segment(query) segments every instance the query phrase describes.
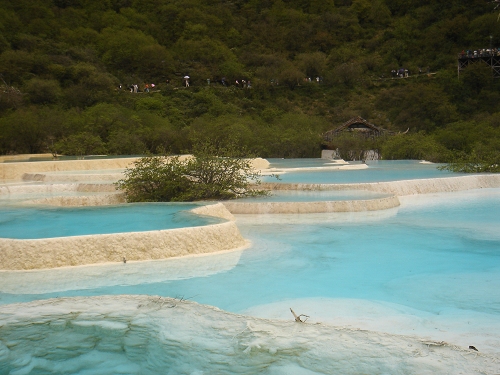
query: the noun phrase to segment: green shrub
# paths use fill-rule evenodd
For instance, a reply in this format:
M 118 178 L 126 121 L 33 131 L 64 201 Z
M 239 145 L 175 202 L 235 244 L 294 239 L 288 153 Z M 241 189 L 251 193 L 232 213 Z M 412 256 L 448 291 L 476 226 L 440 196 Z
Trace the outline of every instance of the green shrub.
M 254 189 L 250 185 L 260 183 L 259 173 L 254 170 L 249 159 L 244 158 L 242 152 L 233 144 L 227 147 L 216 147 L 210 143 L 206 142 L 195 145 L 193 157 L 182 160 L 177 156 L 150 156 L 142 158 L 135 162 L 133 167 L 126 169 L 124 179 L 118 181 L 116 186 L 124 192 L 128 202 L 190 201 L 213 199 L 230 199 L 240 197 L 267 194 L 263 191 Z
M 81 133 L 75 134 L 61 140 L 55 144 L 55 151 L 62 154 L 75 156 L 82 157 L 86 155 L 95 155 L 102 154 L 106 153 L 106 148 L 104 143 L 100 137 L 87 132 L 83 132 Z
M 414 134 L 401 134 L 387 138 L 381 149 L 383 159 L 391 159 L 395 160 L 414 159 L 414 160 L 423 159 L 434 162 L 441 162 L 446 161 L 449 153 L 447 149 L 437 142 L 433 137 L 420 133 Z
M 489 172 L 500 173 L 500 152 L 496 149 L 490 148 L 482 144 L 476 144 L 470 153 L 463 152 L 463 151 L 455 153 L 452 158 L 452 161 L 445 166 L 439 167 L 441 169 L 449 170 L 454 172 L 471 173 L 478 173 Z

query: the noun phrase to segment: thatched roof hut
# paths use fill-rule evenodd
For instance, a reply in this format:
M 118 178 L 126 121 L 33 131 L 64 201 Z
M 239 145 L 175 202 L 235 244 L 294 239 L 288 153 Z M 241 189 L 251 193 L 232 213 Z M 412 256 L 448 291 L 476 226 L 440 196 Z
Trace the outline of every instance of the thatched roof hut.
M 322 135 L 325 142 L 329 142 L 344 132 L 355 132 L 366 137 L 375 137 L 379 136 L 383 134 L 389 134 L 392 133 L 382 128 L 378 127 L 364 119 L 358 116 L 351 119 L 343 124 L 339 127 L 335 129 L 328 131 Z

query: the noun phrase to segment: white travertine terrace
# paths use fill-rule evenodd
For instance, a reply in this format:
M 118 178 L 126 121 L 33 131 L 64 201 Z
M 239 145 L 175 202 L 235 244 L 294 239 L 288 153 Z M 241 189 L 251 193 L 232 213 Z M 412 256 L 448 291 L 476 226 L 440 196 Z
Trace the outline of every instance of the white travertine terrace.
M 0 270 L 25 270 L 42 269 L 122 261 L 124 256 L 128 261 L 150 260 L 238 249 L 248 245 L 247 241 L 242 237 L 235 223 L 232 214 L 220 203 L 193 209 L 195 213 L 223 218 L 230 222 L 220 224 L 168 230 L 80 236 L 40 239 L 0 239 Z M 112 183 L 123 176 L 118 170 L 129 167 L 139 158 L 123 158 L 119 159 L 0 163 L 0 179 L 14 181 L 0 186 L 0 197 L 24 197 L 18 204 L 30 205 L 75 206 L 96 206 L 125 203 L 123 193 L 117 191 Z M 266 168 L 270 165 L 266 159 L 252 159 L 252 165 L 257 169 Z M 183 155 L 181 160 L 191 156 Z M 91 181 L 104 183 L 87 183 Z M 100 173 L 91 172 L 95 170 Z
M 13 198 L 21 196 L 24 198 L 18 204 L 29 205 L 35 205 L 70 206 L 94 206 L 111 205 L 125 203 L 125 199 L 123 193 L 116 190 L 114 184 L 98 183 L 93 184 L 87 183 L 74 183 L 70 184 L 56 183 L 54 184 L 7 184 L 0 187 L 0 198 Z
M 28 175 L 39 174 L 38 179 L 42 180 L 48 177 L 42 177 L 43 172 L 81 171 L 110 170 L 124 169 L 133 165 L 133 163 L 140 158 L 135 157 L 131 158 L 94 159 L 90 160 L 68 160 L 62 161 L 58 160 L 52 161 L 26 162 L 16 162 L 4 163 L 0 162 L 0 180 L 18 180 L 22 179 L 24 174 Z M 251 163 L 255 169 L 264 169 L 269 167 L 269 162 L 261 158 L 254 158 Z M 181 160 L 191 157 L 190 155 L 180 155 Z
M 261 184 L 261 188 L 271 190 L 305 190 L 309 191 L 320 190 L 365 190 L 392 194 L 400 196 L 419 194 L 426 194 L 440 192 L 451 192 L 485 188 L 495 188 L 500 187 L 500 174 L 484 174 L 480 175 L 474 175 L 451 177 L 442 178 L 422 179 L 383 182 L 365 183 L 341 184 L 317 184 L 295 183 L 265 183 Z
M 47 372 L 69 373 L 74 371 L 72 360 L 59 361 L 58 352 L 71 352 L 75 360 L 98 369 L 104 355 L 107 373 L 121 373 L 125 365 L 128 371 L 141 373 L 143 363 L 180 373 L 215 373 L 318 374 L 404 373 L 413 374 L 497 374 L 499 369 L 498 340 L 493 331 L 488 336 L 474 326 L 462 335 L 464 340 L 458 340 L 452 327 L 448 335 L 422 319 L 403 315 L 384 318 L 391 310 L 379 308 L 379 315 L 367 315 L 365 321 L 341 312 L 342 301 L 304 300 L 280 301 L 275 304 L 280 316 L 269 316 L 270 305 L 255 308 L 266 312 L 268 319 L 233 314 L 184 300 L 153 296 L 100 296 L 94 297 L 60 298 L 20 304 L 0 305 L 0 374 L 8 366 L 9 373 L 29 373 L 33 368 Z M 236 226 L 232 213 L 300 213 L 385 210 L 365 214 L 378 216 L 395 211 L 386 209 L 399 205 L 399 197 L 411 199 L 410 195 L 500 187 L 500 175 L 476 175 L 424 180 L 335 185 L 309 184 L 262 184 L 267 189 L 316 190 L 366 190 L 392 194 L 391 197 L 356 201 L 247 203 L 227 202 L 194 208 L 192 212 L 224 218 L 229 222 L 208 226 L 158 231 L 29 240 L 0 239 L 0 291 L 7 293 L 41 293 L 116 285 L 134 285 L 147 280 L 153 282 L 189 277 L 199 277 L 231 269 L 238 262 L 241 251 L 230 251 L 248 246 Z M 23 175 L 32 182 L 0 185 L 0 198 L 28 195 L 27 204 L 74 205 L 100 205 L 121 203 L 124 197 L 109 182 L 116 177 L 99 179 L 99 174 L 77 174 L 66 178 L 64 173 L 35 170 L 16 173 L 9 170 L 7 179 L 20 181 Z M 374 303 L 359 302 L 362 309 L 351 300 L 342 303 L 364 314 L 377 308 Z M 304 324 L 294 322 L 287 309 L 293 306 L 297 312 L 311 314 L 311 320 Z M 191 256 L 211 254 L 223 250 L 228 251 L 225 263 L 215 256 L 212 262 Z M 165 259 L 169 257 L 185 257 L 175 260 L 141 263 L 133 260 Z M 40 347 L 50 348 L 53 357 L 39 358 Z M 419 329 L 426 324 L 436 333 L 431 335 Z M 266 168 L 267 160 L 253 162 L 257 168 Z M 405 324 L 406 330 L 399 334 L 395 323 Z M 466 349 L 473 342 L 482 352 Z M 63 267 L 86 264 L 99 266 L 71 268 Z M 7 174 L 0 163 L 0 180 Z M 84 181 L 103 181 L 107 183 L 81 183 Z M 87 168 L 89 161 L 77 161 Z M 124 256 L 130 263 L 119 264 Z M 173 262 L 167 269 L 162 262 Z M 104 280 L 103 269 L 109 270 Z M 264 220 L 276 220 L 266 215 Z M 180 268 L 176 262 L 186 262 Z
M 170 230 L 27 240 L 9 239 L 0 239 L 0 269 L 9 270 L 40 269 L 121 261 L 124 256 L 129 260 L 143 260 L 160 259 L 239 248 L 247 245 L 234 222 L 233 214 L 286 214 L 369 211 L 384 210 L 400 206 L 398 196 L 486 188 L 500 187 L 500 175 L 474 175 L 455 177 L 371 183 L 345 184 L 297 184 L 265 183 L 260 187 L 271 190 L 366 190 L 392 194 L 388 197 L 362 200 L 299 202 L 261 202 L 257 203 L 230 201 L 220 204 L 204 206 L 193 209 L 195 213 L 220 217 L 226 219 L 228 223 L 199 227 Z M 24 196 L 17 204 L 64 206 L 94 206 L 124 203 L 124 197 L 111 182 L 121 175 L 116 171 L 130 166 L 137 158 L 11 163 L 0 163 L 0 178 L 17 181 L 0 185 L 0 197 Z M 252 165 L 259 170 L 269 169 L 269 161 L 258 158 L 252 160 Z M 23 178 L 32 182 L 22 182 Z M 66 183 L 73 180 L 80 182 Z M 191 157 L 185 154 L 182 158 Z
M 111 183 L 117 181 L 123 177 L 123 171 L 118 171 L 113 173 L 113 169 L 109 173 L 93 174 L 74 173 L 72 174 L 62 174 L 59 172 L 52 173 L 48 172 L 42 173 L 24 173 L 22 177 L 23 181 L 32 181 L 50 183 L 48 182 L 62 183 L 66 183 L 87 182 L 92 181 L 101 182 L 106 182 Z
M 95 289 L 103 287 L 133 285 L 138 285 L 145 282 L 154 283 L 200 277 L 206 277 L 231 270 L 237 265 L 243 252 L 247 246 L 238 249 L 234 249 L 212 253 L 197 254 L 171 258 L 147 261 L 129 262 L 125 264 L 120 262 L 86 265 L 75 267 L 65 267 L 49 269 L 35 270 L 0 271 L 0 293 L 21 294 L 45 294 L 84 289 Z
M 235 217 L 226 208 L 222 203 L 218 203 L 211 205 L 205 206 L 201 206 L 193 209 L 190 211 L 196 214 L 217 217 L 222 218 L 231 221 L 235 221 Z
M 44 153 L 46 154 L 30 154 L 8 155 L 1 155 L 0 158 L 0 163 L 7 162 L 11 162 L 28 161 L 32 160 L 35 158 L 39 159 L 40 158 L 53 158 L 53 154 L 49 153 Z
M 50 193 L 57 194 L 72 192 L 90 193 L 97 192 L 117 192 L 115 186 L 112 184 L 100 184 L 80 183 L 78 184 L 13 184 L 0 186 L 0 195 L 19 194 L 46 194 Z
M 137 261 L 152 260 L 222 251 L 240 248 L 248 244 L 246 240 L 242 237 L 234 221 L 230 221 L 218 224 L 194 227 L 153 231 L 93 235 L 37 239 L 16 239 L 0 238 L 0 270 L 19 270 L 42 269 L 112 262 L 121 262 L 124 256 L 128 261 Z
M 59 160 L 53 161 L 25 162 L 0 163 L 0 180 L 20 180 L 24 174 L 40 174 L 44 172 L 77 171 L 86 170 L 123 169 L 132 165 L 132 163 L 139 158 L 118 158 L 114 159 L 104 159 L 82 160 L 67 160 L 63 161 Z
M 316 213 L 341 212 L 353 212 L 383 210 L 396 207 L 401 204 L 396 196 L 364 200 L 334 201 L 295 202 L 270 202 L 248 203 L 229 201 L 223 203 L 229 211 L 234 214 L 293 214 Z
M 81 196 L 57 196 L 34 199 L 23 200 L 23 205 L 47 205 L 59 207 L 72 207 L 95 206 L 116 205 L 126 203 L 125 196 L 121 193 L 116 193 L 112 194 L 89 195 Z
M 261 170 L 268 169 L 270 165 L 269 161 L 265 160 L 267 159 L 259 158 L 254 158 L 251 160 L 251 164 L 253 168 L 257 170 Z
M 290 315 L 287 321 L 256 318 L 222 311 L 217 308 L 179 299 L 140 295 L 61 298 L 0 306 L 0 373 L 3 366 L 9 366 L 10 374 L 27 374 L 34 368 L 45 373 L 72 373 L 76 362 L 107 373 L 143 373 L 145 367 L 155 374 L 168 369 L 171 373 L 200 374 L 257 374 L 271 375 L 294 374 L 427 374 L 438 375 L 461 374 L 498 374 L 499 356 L 492 354 L 474 351 L 442 341 L 332 325 L 319 322 L 315 324 L 303 324 L 294 322 Z M 50 348 L 50 355 L 40 359 L 41 348 Z M 71 360 L 60 361 L 60 355 L 71 352 Z

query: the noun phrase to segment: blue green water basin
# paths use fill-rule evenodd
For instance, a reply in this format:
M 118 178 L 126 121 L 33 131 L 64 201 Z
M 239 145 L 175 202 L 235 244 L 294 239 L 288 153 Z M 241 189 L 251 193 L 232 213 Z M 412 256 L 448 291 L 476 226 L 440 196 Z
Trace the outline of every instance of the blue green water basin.
M 142 204 L 129 204 L 117 206 L 95 207 L 61 208 L 0 208 L 0 238 L 29 239 L 117 233 L 149 231 L 208 225 L 221 222 L 219 218 L 200 216 L 188 211 L 199 205 L 184 203 L 178 204 L 166 203 Z
M 319 159 L 267 159 L 270 163 L 270 168 L 277 168 L 277 173 L 280 177 L 279 181 L 270 176 L 263 176 L 263 182 L 298 183 L 332 184 L 357 183 L 391 181 L 434 178 L 458 176 L 462 174 L 437 169 L 442 164 L 429 164 L 414 160 L 380 161 L 366 161 L 367 169 L 337 169 L 343 164 L 335 164 L 331 160 Z M 350 165 L 360 165 L 362 162 L 349 162 Z M 333 169 L 324 169 L 329 167 Z
M 252 202 L 306 202 L 329 201 L 342 201 L 363 200 L 383 198 L 390 196 L 390 194 L 361 190 L 337 190 L 339 191 L 332 190 L 318 191 L 290 190 L 276 190 L 267 196 L 263 196 L 244 198 L 237 200 L 239 201 L 248 203 Z

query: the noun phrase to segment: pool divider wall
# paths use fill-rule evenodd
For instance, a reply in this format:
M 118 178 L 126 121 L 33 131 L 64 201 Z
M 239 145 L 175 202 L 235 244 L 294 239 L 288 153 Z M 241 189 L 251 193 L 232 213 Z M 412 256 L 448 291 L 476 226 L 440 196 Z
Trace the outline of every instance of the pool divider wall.
M 95 206 L 116 205 L 126 203 L 125 197 L 123 193 L 115 193 L 113 194 L 90 195 L 80 196 L 60 196 L 50 197 L 28 200 L 24 201 L 23 204 L 28 205 L 47 205 L 61 207 L 72 207 Z
M 25 174 L 28 179 L 34 178 L 39 181 L 43 181 L 46 178 L 53 180 L 57 177 L 47 177 L 42 172 L 80 171 L 95 170 L 108 170 L 124 169 L 132 166 L 133 162 L 141 158 L 135 157 L 129 158 L 117 158 L 103 159 L 81 160 L 65 160 L 22 162 L 14 162 L 4 163 L 0 162 L 0 180 L 21 180 Z M 269 163 L 266 159 L 258 158 L 251 159 L 252 166 L 256 169 L 265 169 L 269 168 Z M 181 161 L 192 156 L 189 155 L 180 155 Z M 33 175 L 39 174 L 38 177 Z M 70 177 L 65 178 L 70 179 Z
M 364 183 L 342 184 L 315 184 L 293 183 L 262 183 L 259 188 L 270 190 L 303 190 L 307 191 L 322 190 L 366 190 L 394 194 L 397 196 L 443 192 L 449 192 L 460 191 L 484 188 L 496 188 L 500 187 L 500 174 L 484 174 L 482 175 L 474 175 L 451 177 L 394 181 L 384 182 Z
M 77 184 L 50 184 L 34 185 L 28 184 L 30 185 L 8 185 L 0 186 L 0 195 L 19 194 L 50 194 L 59 193 L 76 192 L 79 188 Z
M 217 217 L 231 221 L 235 221 L 235 218 L 230 211 L 229 212 L 224 204 L 220 203 L 216 203 L 211 205 L 201 206 L 190 211 L 196 214 Z
M 89 173 L 85 174 L 79 173 L 68 174 L 52 173 L 24 173 L 22 176 L 22 180 L 31 182 L 60 183 L 65 183 L 88 182 L 92 181 L 101 182 L 107 182 L 112 183 L 117 181 L 123 178 L 124 176 L 123 172 L 111 172 L 106 174 L 102 173 L 91 174 Z
M 24 240 L 0 238 L 0 270 L 22 270 L 43 269 L 113 262 L 122 262 L 124 257 L 129 261 L 152 260 L 238 249 L 249 244 L 242 236 L 234 221 L 228 221 L 223 223 L 204 226 L 155 231 L 122 233 L 79 236 Z M 221 204 L 215 204 L 211 209 L 207 207 L 204 212 L 218 217 L 230 215 Z
M 89 160 L 75 160 L 53 161 L 20 162 L 4 163 L 0 163 L 0 179 L 9 180 L 20 180 L 24 174 L 35 174 L 45 172 L 73 171 L 90 170 L 115 169 L 123 169 L 132 165 L 131 164 L 139 158 L 132 158 L 97 159 Z
M 42 154 L 26 154 L 8 155 L 4 155 L 0 156 L 0 163 L 9 162 L 31 161 L 35 161 L 32 159 L 41 158 L 53 158 L 53 154 L 49 153 L 46 153 Z
M 30 194 L 34 196 L 49 195 L 49 196 L 30 199 L 23 199 L 22 205 L 38 205 L 65 206 L 69 207 L 80 206 L 92 206 L 113 205 L 125 203 L 126 201 L 123 193 L 116 190 L 115 185 L 111 184 L 75 184 L 51 184 L 17 185 L 10 185 L 0 186 L 0 195 Z
M 331 201 L 297 202 L 269 202 L 247 203 L 228 201 L 223 203 L 232 214 L 293 214 L 316 213 L 343 212 L 354 212 L 383 210 L 396 207 L 400 205 L 399 199 L 395 196 L 390 197 L 365 200 Z
M 46 195 L 50 194 L 54 196 L 26 200 L 22 203 L 29 204 L 45 204 L 59 206 L 77 206 L 104 205 L 124 203 L 125 199 L 122 192 L 117 191 L 114 184 L 100 183 L 74 183 L 72 184 L 50 184 L 8 185 L 0 186 L 0 195 L 21 194 L 33 194 Z M 106 195 L 104 194 L 98 196 L 90 195 L 83 195 L 86 193 L 110 193 Z M 81 193 L 77 196 L 57 195 L 54 194 L 72 194 Z

